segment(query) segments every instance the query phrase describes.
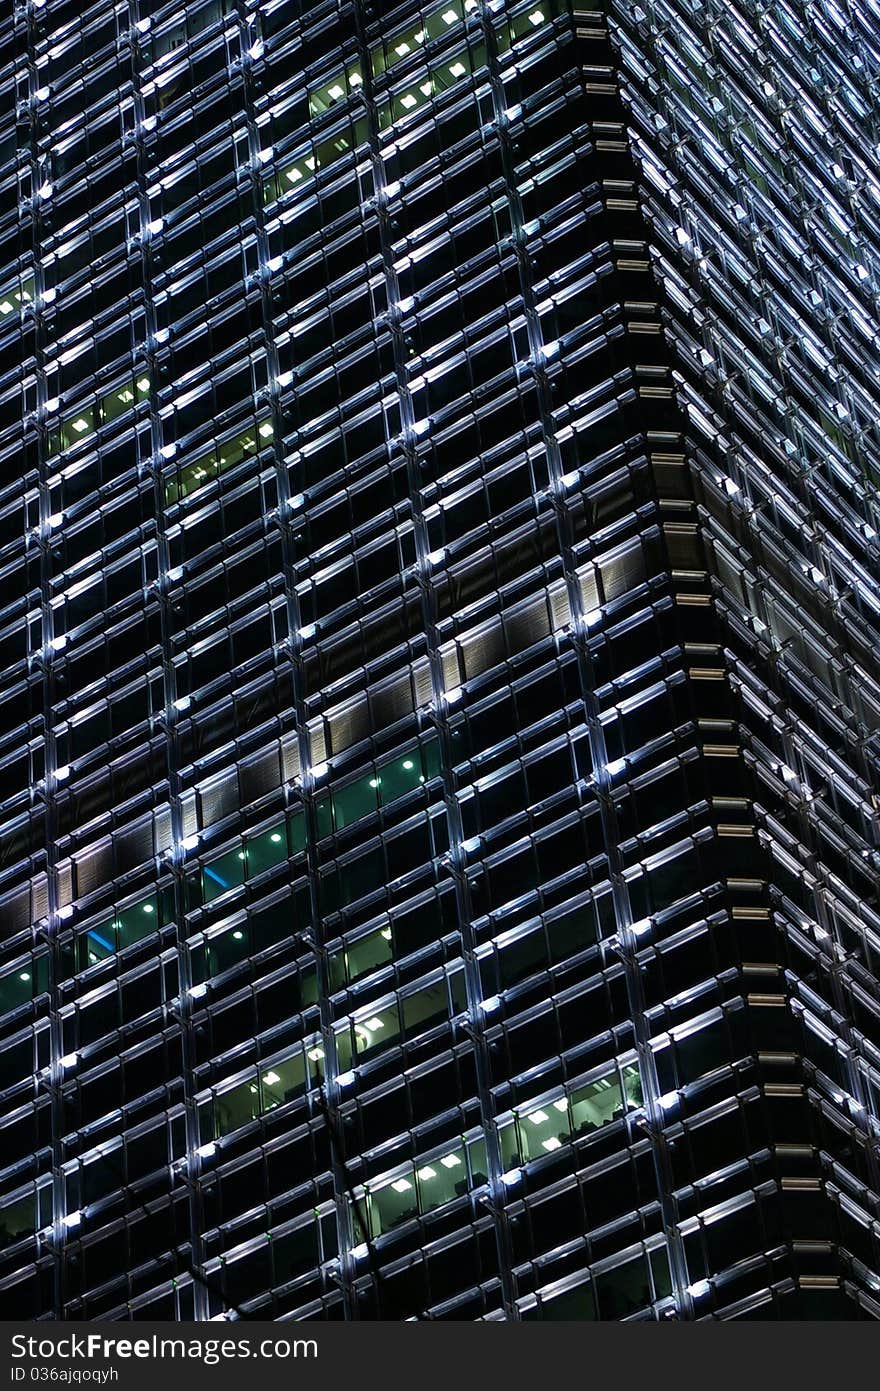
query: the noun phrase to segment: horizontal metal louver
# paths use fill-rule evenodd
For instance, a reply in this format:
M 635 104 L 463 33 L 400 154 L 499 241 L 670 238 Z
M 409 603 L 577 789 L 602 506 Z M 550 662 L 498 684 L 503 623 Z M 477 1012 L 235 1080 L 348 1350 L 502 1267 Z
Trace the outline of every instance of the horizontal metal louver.
M 89 894 L 113 877 L 113 853 L 111 840 L 108 838 L 73 856 L 76 874 L 76 896 L 81 897 Z
M 15 890 L 0 900 L 0 929 L 5 934 L 11 935 L 27 927 L 31 920 L 31 894 L 29 884 Z
M 134 869 L 151 859 L 154 853 L 154 836 L 153 817 L 143 819 L 131 827 L 113 836 L 115 867 L 115 874 L 122 874 Z
M 197 807 L 197 797 L 194 789 L 188 789 L 180 796 L 181 810 L 182 833 L 184 837 L 190 836 L 198 830 Z
M 261 753 L 242 764 L 239 771 L 241 800 L 244 805 L 257 800 L 280 786 L 281 778 L 278 747 L 274 746 L 265 752 Z
M 327 750 L 325 726 L 323 721 L 319 719 L 309 723 L 309 747 L 310 757 L 313 765 L 325 762 L 327 757 Z M 297 772 L 299 772 L 299 761 L 297 757 Z
M 31 881 L 31 921 L 35 922 L 47 916 L 48 912 L 48 880 L 46 874 L 40 874 Z
M 281 763 L 282 775 L 285 782 L 292 782 L 298 777 L 301 771 L 301 764 L 297 733 L 292 731 L 282 737 L 281 742 Z
M 571 621 L 571 613 L 566 584 L 565 580 L 561 579 L 551 584 L 548 590 L 548 595 L 550 606 L 552 626 L 553 630 L 557 632 L 565 628 Z
M 167 805 L 158 809 L 155 814 L 154 837 L 154 849 L 156 854 L 162 854 L 169 850 L 172 844 L 172 828 L 171 809 Z
M 515 611 L 505 615 L 503 619 L 508 651 L 511 655 L 527 649 L 547 636 L 551 630 L 547 595 L 543 593 Z
M 599 608 L 601 604 L 596 568 L 591 563 L 578 570 L 578 576 L 582 608 L 584 613 L 589 613 Z
M 430 703 L 433 698 L 433 688 L 430 668 L 430 664 L 427 658 L 420 658 L 413 665 L 412 673 L 413 679 L 414 698 L 417 707 L 423 707 Z
M 371 724 L 377 730 L 386 727 L 405 717 L 413 708 L 413 691 L 409 671 L 369 693 L 370 695 Z
M 695 570 L 702 569 L 705 563 L 697 528 L 694 524 L 684 523 L 665 523 L 663 528 L 664 536 L 671 565 L 675 570 Z
M 364 737 L 369 728 L 369 713 L 366 698 L 360 697 L 344 707 L 326 712 L 326 728 L 320 724 L 310 735 L 310 745 L 313 762 L 326 760 L 329 739 L 329 753 L 338 753 Z M 320 729 L 320 745 L 316 745 L 316 736 Z
M 440 650 L 443 674 L 444 689 L 449 690 L 459 685 L 461 679 L 459 668 L 458 650 L 455 643 L 443 644 Z
M 58 907 L 65 907 L 73 901 L 73 869 L 72 864 L 70 860 L 57 865 L 56 872 L 57 903 Z M 45 916 L 48 912 L 48 893 L 47 891 L 43 912 L 38 916 Z
M 599 559 L 598 564 L 605 600 L 610 601 L 625 594 L 642 583 L 645 577 L 645 563 L 641 542 L 636 540 L 605 557 Z
M 203 828 L 214 824 L 235 812 L 239 805 L 238 779 L 234 768 L 225 770 L 200 784 L 197 789 L 199 803 L 200 823 Z
M 500 619 L 496 618 L 491 625 L 487 625 L 477 632 L 465 635 L 459 639 L 460 664 L 468 680 L 504 660 L 505 652 L 504 638 Z
M 315 751 L 313 734 L 312 762 L 323 761 L 329 755 L 337 754 L 375 733 L 404 718 L 420 705 L 427 704 L 432 697 L 432 686 L 427 658 L 422 658 L 397 676 L 374 688 L 366 695 L 359 696 L 342 706 L 327 711 L 324 720 L 326 742 L 322 743 L 320 759 Z

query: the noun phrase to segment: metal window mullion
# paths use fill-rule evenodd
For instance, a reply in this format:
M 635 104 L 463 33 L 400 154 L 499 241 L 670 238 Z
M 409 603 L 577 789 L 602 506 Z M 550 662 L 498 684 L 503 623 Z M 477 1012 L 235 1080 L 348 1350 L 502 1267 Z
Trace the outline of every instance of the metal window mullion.
M 857 1061 L 861 1054 L 849 1016 L 845 993 L 839 977 L 846 963 L 834 961 L 832 952 L 832 966 L 829 972 L 835 1008 L 840 1018 L 840 1032 L 847 1045 L 845 1064 L 852 1094 L 867 1115 L 871 1115 L 871 1099 Z M 839 947 L 838 934 L 822 885 L 824 876 L 821 871 L 821 842 L 803 799 L 799 797 L 796 812 L 800 841 L 809 854 L 814 881 L 811 895 L 818 923 L 830 941 Z M 785 673 L 786 647 L 773 639 L 768 648 L 767 663 L 770 687 L 781 702 L 784 710 L 788 711 L 788 685 Z M 798 769 L 799 760 L 791 717 L 783 717 L 779 723 L 785 763 L 792 769 Z M 766 602 L 765 586 L 761 584 L 755 587 L 756 600 L 765 629 L 772 635 L 771 615 Z M 880 1160 L 875 1147 L 866 1146 L 867 1161 L 875 1189 L 880 1187 Z
M 57 1320 L 65 1317 L 66 1291 L 64 1255 L 66 1204 L 63 1164 L 64 1106 L 61 1088 L 64 1072 L 61 1063 L 64 1049 L 60 1008 L 61 972 L 57 936 L 61 926 L 58 875 L 57 807 L 55 794 L 57 761 L 53 709 L 56 686 L 52 656 L 53 612 L 51 604 L 50 495 L 49 484 L 48 433 L 43 420 L 47 397 L 46 368 L 47 337 L 40 308 L 44 286 L 43 265 L 39 251 L 42 241 L 42 219 L 37 195 L 39 159 L 36 118 L 29 122 L 30 205 L 21 207 L 22 219 L 30 218 L 34 249 L 34 304 L 38 434 L 37 449 L 40 580 L 42 702 L 44 758 L 45 843 L 47 886 L 47 916 L 50 1062 L 49 1066 L 50 1114 L 50 1144 L 52 1159 L 52 1202 L 53 1314 Z M 32 111 L 39 82 L 34 53 L 36 44 L 34 11 L 16 11 L 15 20 L 24 17 L 29 99 Z
M 871 1115 L 871 1099 L 858 1064 L 861 1055 L 840 975 L 845 969 L 845 960 L 836 959 L 836 949 L 839 945 L 834 919 L 828 908 L 821 862 L 821 840 L 803 797 L 798 793 L 796 814 L 800 841 L 808 853 L 813 883 L 810 891 L 818 923 L 833 946 L 831 953 L 832 962 L 829 972 L 834 1007 L 838 1017 L 837 1028 L 846 1045 L 843 1058 L 851 1093 L 866 1115 Z M 790 719 L 782 722 L 781 733 L 785 762 L 789 768 L 798 770 L 799 760 Z M 873 1187 L 880 1192 L 880 1160 L 875 1145 L 866 1145 L 865 1151 Z M 778 694 L 785 703 L 784 681 L 780 679 L 781 653 L 773 649 L 770 664 Z
M 468 1031 L 474 1050 L 476 1084 L 481 1126 L 485 1135 L 490 1192 L 487 1208 L 491 1216 L 496 1240 L 501 1292 L 505 1315 L 510 1321 L 518 1319 L 511 1243 L 503 1201 L 503 1165 L 492 1100 L 492 1074 L 482 1001 L 471 890 L 462 848 L 463 832 L 460 807 L 455 794 L 452 751 L 436 610 L 436 596 L 430 578 L 428 530 L 423 511 L 414 433 L 415 415 L 407 377 L 401 332 L 394 308 L 400 296 L 389 234 L 387 204 L 381 190 L 384 177 L 369 50 L 359 3 L 354 13 L 363 77 L 382 259 L 387 291 L 389 330 L 391 334 L 403 432 L 403 448 L 416 551 L 417 578 L 431 680 L 433 717 L 441 755 L 441 776 L 449 842 L 449 860 L 460 929 L 468 1009 Z
M 193 1081 L 197 1055 L 192 1019 L 193 1003 L 190 960 L 186 945 L 186 853 L 183 848 L 184 831 L 176 700 L 176 676 L 173 661 L 172 614 L 169 597 L 170 550 L 165 515 L 161 420 L 157 406 L 156 319 L 149 237 L 146 230 L 150 217 L 147 189 L 149 181 L 141 130 L 145 115 L 138 65 L 138 49 L 133 46 L 132 57 L 133 100 L 137 147 L 137 194 L 140 213 L 140 256 L 147 341 L 145 347 L 151 386 L 148 402 L 151 448 L 149 475 L 152 481 L 159 573 L 155 588 L 160 614 L 160 638 L 171 830 L 170 862 L 173 879 L 175 940 L 179 985 L 177 1017 L 181 1032 L 183 1105 L 185 1126 L 187 1202 L 193 1272 L 193 1305 L 195 1321 L 207 1321 L 211 1316 L 209 1285 L 203 1275 L 205 1260 L 204 1219 L 199 1180 L 201 1166 L 199 1120 Z M 129 16 L 133 33 L 137 17 L 134 0 L 129 0 Z
M 664 1132 L 664 1115 L 659 1103 L 660 1091 L 640 970 L 636 955 L 637 940 L 632 932 L 633 915 L 620 846 L 620 835 L 607 767 L 608 757 L 589 653 L 569 512 L 565 505 L 564 467 L 553 421 L 553 409 L 542 348 L 544 344 L 536 302 L 531 265 L 524 244 L 524 217 L 517 188 L 493 18 L 486 0 L 481 0 L 480 12 L 484 30 L 495 119 L 513 232 L 511 241 L 516 258 L 551 486 L 551 497 L 572 620 L 572 639 L 576 654 L 604 842 L 608 858 L 616 925 L 636 1043 L 637 1057 L 664 1229 L 667 1239 L 675 1303 L 681 1317 L 689 1318 L 693 1302 L 687 1290 L 687 1267 L 678 1221 L 671 1164 Z
M 359 1318 L 355 1290 L 357 1272 L 352 1250 L 358 1244 L 354 1230 L 351 1193 L 340 1138 L 346 1133 L 340 1109 L 339 1062 L 331 997 L 329 955 L 324 944 L 320 901 L 317 847 L 318 835 L 315 783 L 310 771 L 312 760 L 303 669 L 302 618 L 296 584 L 295 544 L 290 519 L 290 482 L 283 450 L 284 418 L 280 401 L 280 364 L 273 326 L 273 310 L 268 275 L 269 249 L 262 193 L 265 176 L 259 154 L 261 148 L 249 64 L 242 64 L 255 229 L 259 262 L 259 279 L 270 386 L 269 399 L 273 429 L 272 450 L 278 501 L 276 521 L 280 534 L 294 720 L 300 767 L 300 787 L 296 799 L 284 787 L 289 806 L 301 805 L 305 817 L 306 839 L 305 849 L 311 923 L 307 941 L 315 954 L 321 1036 L 326 1065 L 322 1086 L 327 1110 L 324 1121 L 329 1133 L 339 1256 L 339 1286 L 346 1320 Z M 242 52 L 247 53 L 245 8 L 239 0 L 239 19 L 242 31 Z

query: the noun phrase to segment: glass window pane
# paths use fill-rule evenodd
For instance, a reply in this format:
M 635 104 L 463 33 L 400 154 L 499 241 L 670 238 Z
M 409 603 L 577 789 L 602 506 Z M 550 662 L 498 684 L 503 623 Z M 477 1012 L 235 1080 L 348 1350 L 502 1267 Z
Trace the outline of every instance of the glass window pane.
M 37 1205 L 36 1194 L 30 1194 L 25 1197 L 0 1210 L 0 1249 L 33 1234 L 37 1224 Z
M 250 935 L 247 923 L 242 923 L 221 934 L 210 939 L 208 946 L 212 974 L 219 974 L 235 965 L 248 956 L 250 949 Z
M 379 1190 L 369 1192 L 369 1209 L 373 1235 L 379 1235 L 406 1221 L 417 1214 L 417 1195 L 414 1172 L 410 1169 L 405 1173 L 386 1183 Z
M 367 1057 L 392 1043 L 398 1037 L 400 1030 L 398 1009 L 394 1006 L 385 1006 L 360 1020 L 354 1026 L 355 1046 L 359 1057 Z
M 560 1098 L 521 1114 L 518 1119 L 521 1152 L 525 1160 L 530 1160 L 558 1149 L 570 1138 L 571 1126 L 567 1098 Z
M 242 849 L 236 849 L 227 852 L 203 867 L 203 893 L 206 904 L 231 888 L 243 884 L 246 873 L 246 852 Z
M 263 1110 L 269 1110 L 294 1099 L 304 1091 L 307 1084 L 306 1063 L 303 1053 L 298 1051 L 292 1058 L 272 1065 L 262 1072 L 261 1079 Z
M 241 1083 L 218 1095 L 215 1100 L 215 1123 L 217 1136 L 228 1134 L 256 1117 L 260 1110 L 259 1088 L 255 1080 L 251 1079 Z
M 428 1212 L 450 1201 L 468 1191 L 468 1181 L 463 1148 L 459 1146 L 418 1168 L 416 1174 L 421 1212 Z
M 26 962 L 0 979 L 0 1009 L 10 1010 L 32 999 L 34 991 L 33 971 L 30 962 Z
M 596 1290 L 601 1316 L 605 1320 L 619 1320 L 651 1303 L 651 1292 L 646 1260 L 642 1255 L 596 1277 Z
M 286 829 L 283 823 L 278 826 L 265 831 L 249 840 L 246 845 L 247 858 L 246 863 L 248 875 L 256 876 L 287 859 L 287 840 Z
M 446 982 L 442 980 L 404 998 L 402 1003 L 406 1035 L 410 1039 L 440 1022 L 448 1017 L 448 1006 Z
M 338 831 L 376 810 L 377 806 L 379 779 L 372 774 L 368 777 L 363 777 L 343 788 L 335 790 L 332 795 L 334 815 Z
M 392 959 L 391 930 L 386 927 L 361 939 L 346 950 L 344 954 L 348 980 L 353 981 L 365 973 L 382 965 Z
M 120 911 L 116 920 L 118 946 L 120 950 L 144 937 L 155 930 L 159 925 L 156 901 L 153 897 L 149 899 Z
M 571 1102 L 572 1122 L 573 1134 L 585 1134 L 600 1128 L 623 1113 L 623 1106 L 619 1084 L 616 1077 L 606 1077 L 598 1080 L 572 1093 Z

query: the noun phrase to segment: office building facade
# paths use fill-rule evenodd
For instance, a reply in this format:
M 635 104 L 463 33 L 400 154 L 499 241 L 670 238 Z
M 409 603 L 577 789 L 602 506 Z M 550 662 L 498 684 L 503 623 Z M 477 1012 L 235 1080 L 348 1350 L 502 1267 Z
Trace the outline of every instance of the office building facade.
M 880 1313 L 880 1011 L 877 320 L 880 261 L 879 11 L 872 0 L 609 0 L 595 11 L 566 0 L 442 0 L 372 5 L 363 0 L 122 0 L 114 6 L 27 0 L 0 21 L 0 662 L 0 1022 L 0 1301 L 7 1317 L 90 1319 L 857 1319 Z

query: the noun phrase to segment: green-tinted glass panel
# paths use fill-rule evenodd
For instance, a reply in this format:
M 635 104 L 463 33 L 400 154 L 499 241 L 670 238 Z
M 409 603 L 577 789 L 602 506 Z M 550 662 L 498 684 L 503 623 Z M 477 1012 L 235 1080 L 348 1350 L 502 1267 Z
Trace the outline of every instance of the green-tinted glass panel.
M 34 958 L 34 973 L 35 993 L 42 993 L 49 989 L 49 973 L 50 959 L 48 953 Z
M 80 935 L 77 939 L 77 969 L 84 969 L 114 954 L 117 949 L 117 919 L 111 919 Z
M 207 944 L 200 944 L 193 947 L 190 952 L 190 977 L 193 984 L 200 984 L 207 980 L 210 973 Z
M 668 1297 L 671 1293 L 672 1288 L 670 1268 L 667 1249 L 660 1246 L 649 1253 L 649 1258 L 654 1281 L 655 1295 L 657 1299 Z
M 425 27 L 428 39 L 437 38 L 446 33 L 463 19 L 463 10 L 461 0 L 451 0 L 450 3 L 442 4 L 431 11 L 426 20 Z
M 560 961 L 594 944 L 597 939 L 597 931 L 595 907 L 592 903 L 585 903 L 547 922 L 547 930 L 550 946 L 551 956 L 554 961 Z
M 332 795 L 333 810 L 337 830 L 341 830 L 377 809 L 379 778 L 371 774 L 334 791 Z
M 591 1285 L 585 1282 L 575 1288 L 549 1298 L 542 1297 L 540 1305 L 540 1317 L 545 1321 L 592 1321 L 596 1319 L 596 1310 L 595 1299 Z
M 33 965 L 27 961 L 0 979 L 0 1010 L 10 1010 L 31 1000 L 34 993 Z
M 499 1137 L 502 1163 L 505 1170 L 511 1170 L 520 1166 L 524 1161 L 521 1153 L 518 1127 L 514 1118 L 499 1125 Z
M 336 1048 L 340 1071 L 348 1071 L 352 1064 L 352 1046 L 350 1026 L 346 1026 L 336 1033 Z
M 317 1226 L 315 1222 L 310 1222 L 278 1237 L 272 1236 L 271 1251 L 275 1283 L 280 1284 L 304 1274 L 317 1265 L 320 1256 L 317 1239 Z
M 303 851 L 306 845 L 306 824 L 303 811 L 297 811 L 288 816 L 287 824 L 290 853 L 295 855 Z
M 423 774 L 426 780 L 430 780 L 440 774 L 442 768 L 439 740 L 431 739 L 421 746 L 421 751 Z
M 301 977 L 301 1004 L 303 1008 L 317 1003 L 319 995 L 317 967 L 308 967 L 303 970 Z
M 345 905 L 355 902 L 359 898 L 366 896 L 382 886 L 385 878 L 385 860 L 381 849 L 377 846 L 341 865 L 338 875 L 341 902 Z
M 151 898 L 140 903 L 127 907 L 119 912 L 116 919 L 116 924 L 118 947 L 121 950 L 155 931 L 159 925 L 159 920 L 155 898 Z
M 251 952 L 249 923 L 242 923 L 211 939 L 208 944 L 209 959 L 211 964 L 211 975 L 218 975 L 237 964 L 248 956 Z
M 317 834 L 321 838 L 332 833 L 333 829 L 331 802 L 329 794 L 325 794 L 315 800 L 315 810 L 317 826 Z
M 263 832 L 248 841 L 245 848 L 247 856 L 247 873 L 255 877 L 287 859 L 287 836 L 284 822 Z
M 488 1182 L 488 1166 L 487 1147 L 484 1139 L 480 1138 L 469 1142 L 468 1147 L 468 1157 L 471 1183 L 475 1186 Z
M 414 749 L 411 753 L 384 764 L 379 771 L 379 794 L 382 805 L 386 805 L 420 786 L 422 782 L 421 762 L 418 749 Z
M 537 930 L 503 946 L 498 957 L 501 986 L 508 987 L 518 982 L 539 966 L 545 964 L 546 949 L 543 931 Z
M 244 849 L 235 849 L 227 852 L 204 866 L 202 872 L 203 895 L 206 904 L 232 888 L 241 885 L 245 880 L 247 869 L 247 856 Z
M 294 929 L 294 903 L 289 897 L 260 908 L 251 915 L 248 925 L 255 953 L 290 937 Z

